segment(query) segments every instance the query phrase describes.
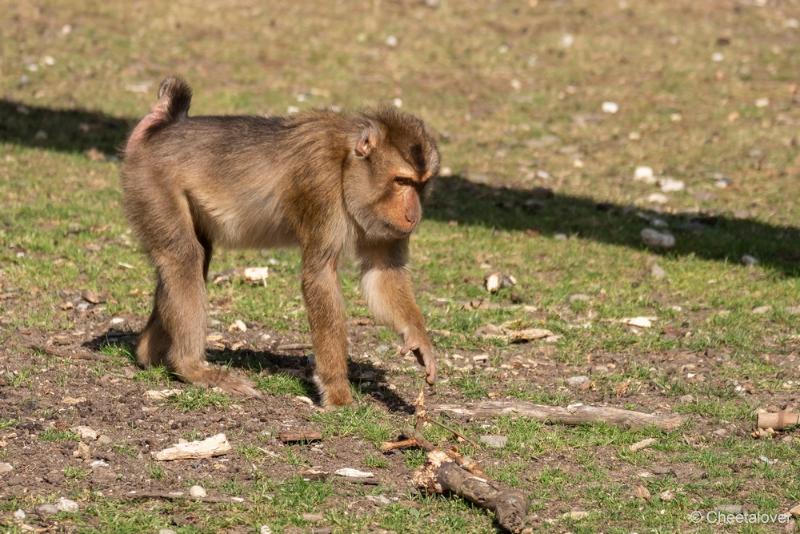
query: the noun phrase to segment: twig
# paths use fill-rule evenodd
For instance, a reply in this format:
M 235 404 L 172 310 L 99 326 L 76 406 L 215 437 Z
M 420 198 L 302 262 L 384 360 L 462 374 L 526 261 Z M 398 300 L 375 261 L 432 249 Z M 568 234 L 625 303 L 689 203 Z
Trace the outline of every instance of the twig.
M 276 351 L 295 351 L 308 350 L 312 348 L 311 344 L 303 343 L 288 343 L 286 344 L 280 344 L 273 349 Z
M 283 431 L 278 434 L 278 438 L 282 443 L 309 442 L 318 441 L 322 439 L 322 435 L 319 431 L 309 430 L 301 430 L 299 431 Z

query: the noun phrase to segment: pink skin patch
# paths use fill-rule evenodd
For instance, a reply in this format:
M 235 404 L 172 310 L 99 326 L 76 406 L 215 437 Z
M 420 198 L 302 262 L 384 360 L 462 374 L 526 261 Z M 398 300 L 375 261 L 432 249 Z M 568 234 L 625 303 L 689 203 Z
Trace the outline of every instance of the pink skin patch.
M 152 108 L 149 114 L 144 117 L 136 126 L 128 140 L 125 151 L 129 152 L 134 145 L 139 143 L 147 130 L 155 124 L 164 121 L 167 117 L 167 109 L 168 99 L 159 100 Z

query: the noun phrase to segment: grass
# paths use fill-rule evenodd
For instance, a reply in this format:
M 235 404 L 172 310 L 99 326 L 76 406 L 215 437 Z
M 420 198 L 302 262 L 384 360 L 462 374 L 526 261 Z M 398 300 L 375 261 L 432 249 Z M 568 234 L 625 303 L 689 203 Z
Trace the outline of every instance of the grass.
M 442 359 L 464 366 L 474 353 L 490 353 L 490 371 L 441 369 L 445 401 L 464 402 L 507 397 L 554 405 L 582 402 L 682 413 L 691 421 L 674 434 L 603 426 L 561 427 L 508 418 L 458 427 L 468 435 L 501 434 L 510 438 L 504 450 L 462 448 L 483 461 L 491 475 L 530 494 L 544 530 L 665 532 L 685 530 L 687 513 L 729 503 L 777 513 L 800 501 L 795 442 L 751 438 L 755 410 L 792 405 L 798 381 L 796 305 L 800 304 L 800 206 L 791 196 L 798 180 L 796 79 L 800 55 L 790 7 L 779 3 L 671 2 L 502 2 L 489 5 L 449 0 L 432 9 L 422 2 L 373 2 L 360 6 L 300 1 L 276 10 L 258 5 L 158 5 L 148 0 L 133 11 L 122 1 L 105 2 L 88 14 L 81 3 L 68 0 L 41 10 L 9 5 L 13 20 L 1 50 L 0 100 L 0 344 L 12 346 L 20 332 L 70 333 L 117 315 L 147 318 L 154 278 L 122 216 L 116 152 L 132 120 L 148 110 L 165 64 L 187 77 L 195 87 L 194 113 L 284 113 L 289 106 L 354 108 L 402 100 L 403 108 L 421 114 L 438 134 L 444 162 L 452 175 L 440 178 L 411 247 L 411 267 L 419 301 Z M 322 510 L 333 531 L 491 532 L 492 518 L 459 499 L 401 494 L 399 502 L 379 507 L 350 506 L 359 499 L 331 483 L 255 477 L 240 488 L 255 505 L 131 503 L 93 495 L 65 528 L 83 532 L 204 531 L 310 528 L 301 513 Z M 309 336 L 300 296 L 298 251 L 217 251 L 211 271 L 270 263 L 265 286 L 209 285 L 210 308 L 224 325 L 238 318 L 279 338 Z M 404 416 L 387 412 L 366 387 L 360 387 L 356 407 L 308 416 L 325 431 L 323 444 L 344 442 L 364 453 L 356 466 L 403 474 L 425 461 L 419 450 L 383 457 L 375 447 L 408 424 Z M 386 329 L 351 329 L 354 350 L 380 360 L 376 385 L 399 384 L 396 396 L 413 399 L 407 362 L 391 357 L 395 336 Z M 214 412 L 239 422 L 232 398 L 211 390 L 188 387 L 165 403 L 176 418 Z M 75 363 L 39 357 L 15 370 L 0 362 L 0 383 L 25 407 L 49 368 Z M 254 440 L 236 444 L 236 454 L 260 468 L 280 461 L 297 470 L 317 464 L 318 458 L 302 446 L 281 448 L 280 460 L 267 458 Z M 551 329 L 560 340 L 513 346 L 483 338 L 478 331 L 490 324 Z M 262 392 L 274 397 L 311 395 L 310 385 L 288 373 L 246 370 Z M 100 337 L 99 351 L 111 361 L 88 373 L 96 380 L 132 366 L 131 346 Z M 0 441 L 37 417 L 48 421 L 82 412 L 58 406 L 1 416 Z M 647 200 L 659 187 L 632 179 L 640 164 L 686 184 L 662 205 Z M 657 217 L 676 236 L 676 246 L 666 252 L 645 248 L 638 233 Z M 358 291 L 358 268 L 342 264 L 342 286 L 350 317 L 370 316 Z M 89 288 L 108 298 L 87 315 L 61 306 Z M 515 275 L 518 285 L 489 296 L 481 285 L 491 270 Z M 172 379 L 164 367 L 134 373 L 141 387 L 167 387 Z M 71 431 L 46 428 L 36 441 L 56 444 L 79 440 Z M 634 329 L 621 324 L 622 317 L 655 316 L 653 328 Z M 169 481 L 173 475 L 157 464 L 146 464 L 143 479 Z M 113 449 L 128 460 L 140 454 L 134 436 Z M 657 446 L 632 454 L 626 447 L 646 437 L 658 437 Z M 75 488 L 86 482 L 79 467 L 63 469 Z M 591 378 L 585 389 L 571 388 L 565 380 L 576 374 Z M 674 466 L 677 474 L 638 476 L 660 465 Z M 638 483 L 653 493 L 650 502 L 631 497 Z M 64 391 L 70 379 L 65 370 L 49 389 Z M 425 429 L 432 441 L 451 439 L 445 431 Z M 563 512 L 588 511 L 585 520 L 562 519 Z M 601 112 L 604 100 L 620 104 L 616 115 Z M 94 147 L 110 157 L 98 162 L 86 154 Z M 183 429 L 184 436 L 204 437 L 204 429 Z M 753 267 L 740 263 L 745 253 L 759 258 Z M 651 276 L 654 263 L 666 272 L 664 279 Z M 719 188 L 717 174 L 730 178 L 731 186 Z M 667 489 L 676 495 L 668 502 L 656 496 Z

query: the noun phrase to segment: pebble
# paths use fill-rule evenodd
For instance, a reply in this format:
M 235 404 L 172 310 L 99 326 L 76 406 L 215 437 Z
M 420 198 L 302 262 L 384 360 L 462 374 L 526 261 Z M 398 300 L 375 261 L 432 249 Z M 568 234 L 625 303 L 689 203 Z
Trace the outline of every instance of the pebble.
M 578 375 L 567 378 L 566 383 L 571 387 L 578 387 L 589 382 L 589 377 L 584 375 Z
M 158 531 L 158 534 L 176 534 L 176 531 L 175 531 L 171 529 L 163 528 Z
M 97 440 L 98 445 L 110 445 L 113 441 L 109 436 L 105 435 L 100 435 Z
M 113 326 L 117 326 L 121 325 L 125 323 L 125 319 L 120 317 L 115 317 L 110 320 L 110 325 Z
M 13 514 L 14 518 L 18 521 L 22 521 L 26 518 L 26 514 L 23 509 L 18 509 Z
M 659 495 L 660 500 L 665 501 L 665 502 L 672 501 L 674 498 L 674 493 L 670 490 L 666 490 L 662 492 Z
M 759 108 L 764 108 L 769 106 L 770 102 L 769 98 L 764 97 L 762 98 L 758 98 L 755 102 L 755 106 Z
M 79 508 L 78 504 L 74 501 L 65 497 L 61 497 L 56 505 L 58 511 L 71 513 L 78 512 Z
M 484 435 L 480 436 L 479 441 L 485 445 L 491 448 L 500 449 L 504 448 L 507 444 L 508 439 L 506 436 L 498 435 Z
M 578 293 L 576 294 L 570 295 L 568 299 L 570 303 L 583 302 L 588 302 L 592 299 L 591 298 L 590 296 L 585 294 Z
M 742 505 L 730 504 L 728 505 L 721 505 L 716 508 L 716 512 L 717 511 L 727 514 L 739 514 L 744 513 L 744 508 Z
M 659 182 L 659 186 L 662 192 L 674 192 L 681 191 L 685 189 L 685 184 L 683 181 L 670 178 L 662 178 Z
M 675 246 L 675 237 L 671 234 L 667 232 L 660 232 L 651 228 L 644 228 L 640 234 L 643 241 L 646 245 L 655 248 L 671 248 Z
M 192 485 L 189 490 L 189 493 L 192 498 L 198 499 L 206 497 L 207 493 L 205 489 L 201 486 L 197 485 Z
M 601 108 L 604 113 L 612 114 L 616 114 L 619 109 L 619 105 L 615 102 L 609 101 L 605 101 L 607 102 L 603 102 Z
M 0 475 L 10 472 L 13 470 L 13 466 L 9 463 L 4 462 L 0 462 Z
M 260 534 L 272 534 L 271 528 L 267 525 L 261 525 L 259 531 Z
M 387 505 L 391 503 L 391 500 L 386 497 L 387 496 L 381 495 L 369 495 L 365 498 L 370 501 L 376 503 L 376 504 Z
M 755 257 L 751 255 L 745 255 L 741 256 L 741 263 L 747 266 L 754 266 L 758 264 L 759 260 Z
M 393 35 L 389 35 L 386 39 L 386 45 L 390 47 L 396 47 L 398 44 L 398 39 L 397 37 Z
M 665 204 L 670 200 L 667 196 L 661 193 L 652 193 L 646 197 L 647 202 L 655 204 Z
M 51 515 L 55 514 L 59 512 L 58 506 L 51 504 L 43 504 L 36 507 L 35 511 L 41 515 Z
M 656 179 L 652 168 L 648 166 L 639 166 L 635 168 L 634 175 L 634 180 L 642 181 L 648 184 L 654 184 L 656 181 Z
M 771 311 L 772 307 L 768 305 L 762 305 L 764 306 L 759 306 L 753 309 L 751 313 L 758 314 L 765 314 Z
M 650 273 L 653 278 L 660 280 L 666 277 L 666 271 L 662 267 L 657 264 L 653 264 L 651 268 Z
M 800 503 L 799 503 L 789 510 L 789 513 L 793 515 L 795 517 L 800 517 Z
M 303 513 L 302 516 L 303 520 L 311 522 L 315 522 L 322 521 L 324 518 L 323 514 L 319 513 Z
M 228 330 L 231 332 L 237 331 L 241 332 L 245 332 L 247 331 L 247 327 L 245 323 L 241 320 L 237 318 L 230 326 Z
M 98 438 L 98 434 L 95 430 L 88 426 L 79 425 L 71 428 L 72 431 L 79 435 L 82 440 L 93 441 Z

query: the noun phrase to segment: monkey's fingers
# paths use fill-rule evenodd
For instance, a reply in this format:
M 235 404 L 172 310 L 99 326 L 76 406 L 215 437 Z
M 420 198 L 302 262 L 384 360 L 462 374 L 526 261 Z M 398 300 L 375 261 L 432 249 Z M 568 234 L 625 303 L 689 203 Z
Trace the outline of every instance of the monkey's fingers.
M 417 348 L 412 351 L 416 357 L 419 364 L 425 368 L 426 372 L 426 381 L 429 385 L 433 385 L 436 381 L 437 377 L 437 373 L 435 357 L 432 350 L 422 350 L 421 348 Z
M 232 373 L 215 385 L 219 388 L 233 395 L 244 397 L 262 398 L 263 394 L 255 388 L 255 386 L 250 380 Z

